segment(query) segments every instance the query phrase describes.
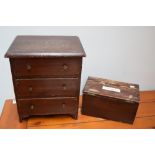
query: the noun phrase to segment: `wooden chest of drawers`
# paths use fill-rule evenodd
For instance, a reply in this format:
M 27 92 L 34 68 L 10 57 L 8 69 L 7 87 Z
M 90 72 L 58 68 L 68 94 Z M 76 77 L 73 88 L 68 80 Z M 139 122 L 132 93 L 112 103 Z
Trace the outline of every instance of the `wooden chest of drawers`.
M 17 105 L 20 121 L 23 119 L 33 115 L 39 115 L 62 114 L 70 114 L 73 118 L 77 119 L 78 111 L 79 98 L 80 84 L 82 64 L 82 59 L 85 55 L 85 53 L 78 37 L 74 36 L 17 36 L 8 50 L 5 56 L 9 58 L 10 62 L 15 94 Z
M 127 123 L 133 123 L 135 118 L 136 114 L 139 104 L 139 85 L 135 84 L 129 83 L 120 82 L 111 80 L 98 78 L 94 77 L 89 77 L 86 83 L 85 87 L 83 91 L 83 93 L 82 114 L 109 119 L 117 121 L 119 121 Z

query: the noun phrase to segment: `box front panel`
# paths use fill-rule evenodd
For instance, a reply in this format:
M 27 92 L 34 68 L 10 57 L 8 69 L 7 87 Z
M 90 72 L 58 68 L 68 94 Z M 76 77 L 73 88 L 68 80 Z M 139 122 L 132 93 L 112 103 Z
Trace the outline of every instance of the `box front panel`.
M 133 121 L 134 121 L 138 106 L 138 104 L 134 104 L 126 102 L 127 101 L 118 100 L 110 98 L 96 96 L 84 94 L 83 97 L 82 114 L 98 117 L 99 117 L 112 120 L 124 122 L 129 123 L 133 123 Z

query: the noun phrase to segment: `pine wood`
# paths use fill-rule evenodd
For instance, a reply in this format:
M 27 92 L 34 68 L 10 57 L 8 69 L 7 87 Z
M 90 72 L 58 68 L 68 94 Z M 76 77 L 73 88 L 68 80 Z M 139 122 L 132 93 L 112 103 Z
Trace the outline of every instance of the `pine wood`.
M 65 115 L 61 116 L 60 115 L 56 116 L 38 117 L 31 118 L 21 123 L 19 121 L 17 111 L 16 104 L 12 104 L 12 100 L 6 100 L 1 117 L 0 126 L 0 128 L 22 128 L 43 129 L 53 128 L 62 129 L 87 129 L 91 128 L 94 129 L 115 128 L 129 128 L 133 129 L 138 128 L 155 128 L 155 91 L 145 91 L 140 93 L 140 97 L 141 101 L 138 110 L 136 117 L 136 119 L 133 125 L 112 121 L 107 120 L 98 118 L 81 115 L 80 110 L 82 109 L 79 109 L 79 116 L 78 120 L 74 120 L 69 116 Z M 81 105 L 81 99 L 83 98 L 80 98 L 80 107 Z
M 17 110 L 17 106 L 15 103 L 14 105 L 11 99 L 10 100 L 6 100 L 4 106 L 1 116 L 0 121 L 0 128 L 5 129 L 23 129 L 27 128 L 27 120 L 25 120 L 21 123 L 19 122 L 19 118 Z
M 111 121 L 104 120 L 94 121 L 85 122 L 75 123 L 70 123 L 50 125 L 45 125 L 41 126 L 41 125 L 32 126 L 28 126 L 28 128 L 34 129 L 38 128 L 39 129 L 110 129 L 132 129 L 151 128 L 155 129 L 155 116 L 150 116 L 152 117 L 136 118 L 134 125 L 133 125 L 122 123 Z

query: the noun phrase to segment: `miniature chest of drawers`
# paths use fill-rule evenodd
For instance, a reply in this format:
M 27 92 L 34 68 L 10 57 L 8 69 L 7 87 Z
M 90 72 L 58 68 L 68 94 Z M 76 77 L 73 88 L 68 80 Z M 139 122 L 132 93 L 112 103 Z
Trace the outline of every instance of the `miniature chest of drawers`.
M 119 121 L 132 124 L 134 121 L 139 104 L 139 85 L 135 84 L 122 82 L 111 80 L 93 77 L 89 77 L 86 83 L 85 87 L 83 91 L 83 93 L 82 114 L 109 119 L 117 121 Z
M 85 53 L 78 37 L 74 36 L 17 36 L 6 53 L 5 57 L 9 58 L 10 62 L 15 95 L 16 99 L 18 112 L 20 121 L 30 116 L 37 115 L 63 114 L 68 114 L 77 120 L 78 113 L 79 95 L 82 64 L 82 59 L 85 55 Z

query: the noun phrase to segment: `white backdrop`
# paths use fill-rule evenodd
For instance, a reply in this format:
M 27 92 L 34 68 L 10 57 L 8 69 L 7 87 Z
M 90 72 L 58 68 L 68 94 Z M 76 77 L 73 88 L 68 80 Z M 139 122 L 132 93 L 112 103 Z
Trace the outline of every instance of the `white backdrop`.
M 9 63 L 8 59 L 4 58 L 5 53 L 12 42 L 16 35 L 75 35 L 79 36 L 85 50 L 87 57 L 83 61 L 83 66 L 81 82 L 81 91 L 83 88 L 85 83 L 88 76 L 94 76 L 112 79 L 127 82 L 137 83 L 140 84 L 140 90 L 151 90 L 155 89 L 155 27 L 0 27 L 0 112 L 1 112 L 5 99 L 14 98 L 13 88 Z

